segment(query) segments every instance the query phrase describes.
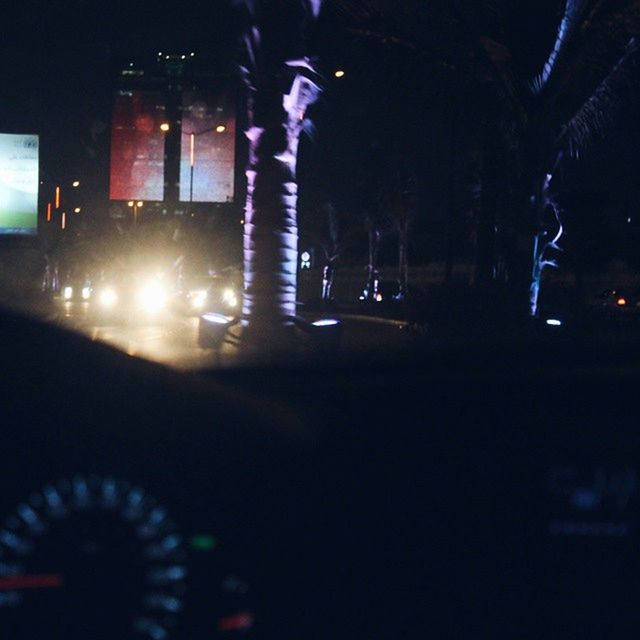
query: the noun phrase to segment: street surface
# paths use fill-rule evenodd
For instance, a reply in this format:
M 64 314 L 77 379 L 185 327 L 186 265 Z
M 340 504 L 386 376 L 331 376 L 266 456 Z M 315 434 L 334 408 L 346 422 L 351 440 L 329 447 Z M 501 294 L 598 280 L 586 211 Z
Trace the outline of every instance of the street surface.
M 219 351 L 199 347 L 197 343 L 198 318 L 180 315 L 166 311 L 157 316 L 109 318 L 92 313 L 87 303 L 69 303 L 54 301 L 54 314 L 49 318 L 60 326 L 81 333 L 94 340 L 106 343 L 132 356 L 154 361 L 171 367 L 186 370 L 197 370 L 234 365 L 238 359 L 237 349 L 234 339 L 238 328 L 230 328 L 230 339 L 224 343 Z M 366 351 L 379 353 L 410 347 L 415 338 L 406 328 L 405 323 L 381 319 L 358 316 L 344 316 L 342 320 L 341 350 L 346 353 L 356 353 Z

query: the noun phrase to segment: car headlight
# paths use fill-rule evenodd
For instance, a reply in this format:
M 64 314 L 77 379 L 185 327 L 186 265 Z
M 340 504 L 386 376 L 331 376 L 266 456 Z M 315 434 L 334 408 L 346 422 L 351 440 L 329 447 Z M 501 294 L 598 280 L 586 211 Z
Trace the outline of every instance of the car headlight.
M 70 286 L 65 286 L 63 289 L 63 296 L 64 300 L 70 300 L 73 296 L 73 288 Z
M 189 296 L 191 301 L 191 305 L 196 309 L 201 309 L 205 304 L 207 297 L 207 290 L 197 290 L 195 291 L 190 291 Z
M 231 288 L 226 288 L 223 292 L 222 298 L 225 303 L 231 307 L 235 307 L 238 303 L 238 299 L 235 291 Z
M 144 286 L 141 290 L 139 296 L 140 305 L 147 311 L 155 312 L 161 310 L 166 305 L 166 294 L 162 285 L 156 282 L 152 282 Z
M 118 297 L 116 291 L 112 288 L 108 287 L 101 290 L 99 296 L 99 301 L 101 306 L 109 308 L 115 305 L 117 301 Z
M 84 286 L 81 291 L 81 296 L 83 300 L 87 300 L 90 298 L 92 289 L 88 286 Z

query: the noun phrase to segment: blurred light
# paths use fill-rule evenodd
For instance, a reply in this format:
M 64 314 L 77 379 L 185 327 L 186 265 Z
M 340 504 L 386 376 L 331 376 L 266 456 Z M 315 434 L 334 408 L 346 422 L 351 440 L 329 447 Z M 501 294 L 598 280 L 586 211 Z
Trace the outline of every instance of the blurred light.
M 73 288 L 70 286 L 65 286 L 63 290 L 63 296 L 64 300 L 70 300 L 73 296 Z
M 60 206 L 60 188 L 58 185 L 55 189 L 55 207 L 57 210 Z
M 204 305 L 206 301 L 207 297 L 207 290 L 199 290 L 190 292 L 190 295 L 192 306 L 197 309 L 201 309 Z
M 335 319 L 319 319 L 321 320 L 314 321 L 311 325 L 318 327 L 335 326 L 339 324 L 339 321 Z
M 144 309 L 151 312 L 156 312 L 162 309 L 166 303 L 166 294 L 161 284 L 157 282 L 150 282 L 141 289 L 139 296 L 139 302 Z
M 183 60 L 186 59 L 186 55 L 182 54 L 184 55 L 181 55 L 181 59 Z
M 61 228 L 64 230 L 66 227 L 66 213 L 64 212 L 62 213 L 61 222 Z
M 114 289 L 109 287 L 102 290 L 99 295 L 99 301 L 102 306 L 107 307 L 112 307 L 117 301 L 117 295 Z
M 143 206 L 143 202 L 142 201 L 138 201 L 137 203 L 137 207 L 141 207 Z
M 381 293 L 377 293 L 379 294 L 376 294 L 375 299 L 377 302 L 381 302 L 383 299 L 383 297 Z
M 190 540 L 190 547 L 195 550 L 202 551 L 212 551 L 216 546 L 216 541 L 214 537 L 209 535 L 201 535 L 194 535 Z
M 79 213 L 81 212 L 81 208 L 80 207 L 76 207 L 74 210 L 74 213 Z
M 301 255 L 301 260 L 307 262 L 311 260 L 311 255 L 308 251 L 304 251 Z
M 232 307 L 236 306 L 238 302 L 236 293 L 232 288 L 228 288 L 223 291 L 222 299 L 226 303 Z
M 76 180 L 72 183 L 72 187 L 76 188 L 80 186 L 80 182 L 77 180 Z
M 194 57 L 195 55 L 194 51 L 193 53 L 192 51 L 190 54 L 191 57 Z
M 127 203 L 129 207 L 133 207 L 134 206 L 134 202 L 132 201 L 128 201 L 128 203 Z
M 218 125 L 215 130 L 216 130 L 217 133 L 223 133 L 226 129 L 225 125 Z
M 616 303 L 620 306 L 624 306 L 627 304 L 627 300 L 623 297 L 621 297 L 617 299 Z
M 245 220 L 243 218 L 240 222 L 241 225 L 244 225 L 245 224 Z
M 345 76 L 345 71 L 341 69 L 335 71 L 334 76 L 337 78 L 341 78 Z
M 81 295 L 83 300 L 87 300 L 90 298 L 91 292 L 91 287 L 87 286 L 84 286 L 81 291 Z
M 252 614 L 248 612 L 241 612 L 236 614 L 222 618 L 217 622 L 217 630 L 221 632 L 236 631 L 247 631 L 253 626 L 254 618 Z
M 160 125 L 160 130 L 164 132 L 168 132 L 170 129 L 170 124 L 166 122 L 165 122 Z
M 47 205 L 47 218 L 46 216 L 47 222 L 49 222 L 51 221 L 51 217 L 52 203 L 49 202 Z
M 202 314 L 201 318 L 207 322 L 214 324 L 224 325 L 228 325 L 232 322 L 233 318 L 217 313 L 210 313 Z
M 550 326 L 561 326 L 562 324 L 562 322 L 560 320 L 551 318 L 546 320 L 546 324 Z

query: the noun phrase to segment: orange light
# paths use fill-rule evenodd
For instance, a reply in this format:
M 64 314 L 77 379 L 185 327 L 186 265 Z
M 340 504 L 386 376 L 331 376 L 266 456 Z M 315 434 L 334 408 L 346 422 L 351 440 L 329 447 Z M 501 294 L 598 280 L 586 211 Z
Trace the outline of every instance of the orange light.
M 56 209 L 60 208 L 60 188 L 58 185 L 55 190 L 55 207 Z
M 63 212 L 61 218 L 61 227 L 63 231 L 66 227 L 66 214 L 67 213 Z
M 624 306 L 627 304 L 627 300 L 623 297 L 621 297 L 617 299 L 617 304 L 620 306 Z
M 47 222 L 49 222 L 51 221 L 51 217 L 52 203 L 49 202 L 47 205 L 47 218 L 46 216 Z

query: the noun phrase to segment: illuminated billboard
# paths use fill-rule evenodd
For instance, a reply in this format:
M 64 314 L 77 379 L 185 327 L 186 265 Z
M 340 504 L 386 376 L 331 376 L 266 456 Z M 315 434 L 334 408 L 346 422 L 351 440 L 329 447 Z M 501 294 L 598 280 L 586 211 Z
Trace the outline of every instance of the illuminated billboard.
M 162 93 L 153 91 L 129 91 L 123 90 L 116 93 L 113 114 L 111 146 L 110 195 L 111 200 L 163 200 L 164 192 L 164 173 L 165 135 L 160 128 L 166 117 L 166 104 Z
M 184 202 L 231 202 L 234 196 L 235 150 L 236 128 L 235 113 L 236 107 L 233 93 L 225 90 L 209 91 L 188 91 L 183 93 L 180 177 L 180 200 Z
M 0 134 L 0 234 L 37 234 L 37 211 L 39 176 L 39 140 L 37 135 L 9 134 Z

